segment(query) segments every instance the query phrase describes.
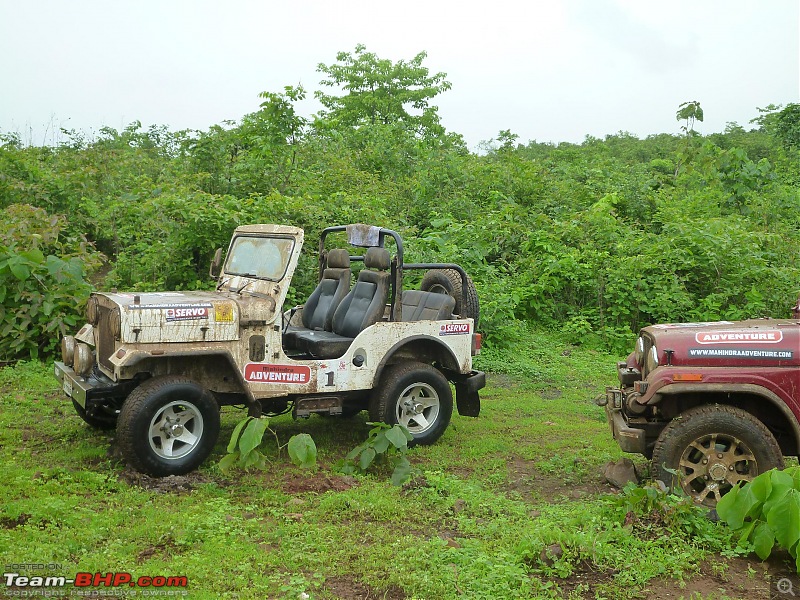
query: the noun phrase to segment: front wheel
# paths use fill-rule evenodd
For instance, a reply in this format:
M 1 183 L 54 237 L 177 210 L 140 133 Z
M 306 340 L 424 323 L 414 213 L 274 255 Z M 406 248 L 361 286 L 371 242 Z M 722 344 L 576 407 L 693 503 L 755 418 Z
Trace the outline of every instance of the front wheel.
M 749 413 L 741 409 L 724 405 L 709 405 L 692 408 L 683 413 L 667 425 L 656 442 L 653 454 L 653 470 L 655 477 L 671 488 L 680 488 L 697 502 L 712 507 L 737 483 L 750 481 L 757 475 L 773 468 L 783 468 L 784 462 L 779 445 L 766 426 Z
M 220 429 L 219 408 L 214 398 L 208 391 L 189 379 L 173 376 L 163 376 L 147 380 L 132 392 L 121 410 L 117 427 L 117 437 L 124 457 L 129 464 L 138 470 L 153 476 L 164 476 L 185 474 L 195 469 L 209 456 L 215 445 Z
M 423 363 L 413 362 L 389 366 L 382 376 L 380 387 L 375 393 L 370 402 L 369 413 L 371 420 L 384 422 L 390 425 L 399 424 L 407 428 L 413 437 L 408 446 L 418 444 L 427 445 L 435 442 L 443 434 L 451 419 L 453 406 L 452 392 L 448 381 L 436 368 Z

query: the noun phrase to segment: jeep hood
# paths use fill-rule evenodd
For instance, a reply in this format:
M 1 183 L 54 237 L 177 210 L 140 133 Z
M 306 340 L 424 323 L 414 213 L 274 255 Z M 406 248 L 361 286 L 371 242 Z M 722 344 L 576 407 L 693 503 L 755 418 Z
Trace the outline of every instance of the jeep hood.
M 671 364 L 676 366 L 683 365 L 734 366 L 751 365 L 760 367 L 773 366 L 800 366 L 800 320 L 755 319 L 736 322 L 726 321 L 707 323 L 684 323 L 655 325 L 644 328 L 641 332 L 652 339 L 657 348 L 660 365 Z
M 192 291 L 188 292 L 124 293 L 100 293 L 95 295 L 105 299 L 100 301 L 100 306 L 111 310 L 114 304 L 120 308 L 120 341 L 131 343 L 144 343 L 221 341 L 238 339 L 238 320 L 240 311 L 237 302 L 215 292 Z

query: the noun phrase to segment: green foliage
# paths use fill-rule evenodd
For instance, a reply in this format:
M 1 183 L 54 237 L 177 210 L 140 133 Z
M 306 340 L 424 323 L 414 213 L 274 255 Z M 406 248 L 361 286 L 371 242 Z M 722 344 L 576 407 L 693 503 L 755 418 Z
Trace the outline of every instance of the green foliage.
M 511 348 L 530 324 L 562 333 L 572 342 L 625 353 L 639 328 L 651 323 L 786 315 L 797 294 L 800 269 L 797 254 L 786 250 L 800 246 L 800 163 L 796 155 L 797 104 L 761 108 L 753 132 L 731 122 L 723 133 L 701 136 L 693 127 L 705 117 L 698 101 L 682 103 L 676 114 L 685 135 L 658 134 L 641 140 L 626 131 L 577 144 L 523 143 L 508 129 L 479 153 L 470 153 L 459 135 L 443 129 L 433 100 L 450 87 L 445 74 L 428 72 L 424 51 L 410 60 L 381 59 L 361 45 L 320 66 L 323 111 L 309 119 L 298 109 L 307 92 L 301 85 L 261 93 L 255 112 L 201 131 L 170 132 L 162 126 L 144 128 L 137 120 L 120 131 L 104 127 L 94 141 L 75 131 L 63 131 L 64 142 L 56 148 L 25 147 L 12 135 L 0 135 L 0 208 L 22 203 L 70 218 L 60 221 L 59 239 L 68 249 L 39 249 L 69 263 L 73 256 L 84 261 L 83 277 L 95 267 L 77 254 L 84 238 L 109 257 L 110 271 L 98 287 L 145 291 L 210 287 L 208 263 L 216 247 L 226 247 L 233 229 L 241 223 L 278 222 L 304 227 L 307 242 L 288 297 L 290 303 L 301 303 L 316 285 L 316 241 L 326 225 L 362 222 L 393 228 L 403 233 L 408 261 L 462 263 L 475 282 L 483 309 L 481 326 L 487 348 Z M 38 256 L 23 256 L 43 232 L 20 231 L 3 273 L 14 287 Z M 63 308 L 75 297 L 74 316 L 87 290 L 66 282 Z M 4 326 L 17 338 L 24 313 L 6 314 Z M 41 341 L 15 347 L 12 354 L 48 351 Z M 51 263 L 53 269 L 72 281 L 78 267 Z M 39 301 L 18 296 L 19 306 Z
M 337 54 L 337 63 L 327 65 L 320 63 L 317 70 L 327 76 L 320 83 L 326 87 L 341 88 L 347 92 L 344 96 L 329 95 L 319 91 L 314 94 L 326 109 L 321 115 L 323 120 L 335 126 L 351 127 L 366 124 L 370 125 L 400 123 L 421 134 L 426 132 L 438 134 L 442 132 L 436 107 L 429 104 L 430 100 L 451 87 L 444 73 L 429 74 L 429 70 L 421 64 L 428 55 L 422 51 L 409 61 L 401 60 L 395 63 L 387 59 L 382 59 L 367 51 L 364 45 L 358 44 L 353 53 L 341 52 Z
M 256 418 L 248 416 L 237 424 L 233 431 L 227 447 L 227 453 L 218 463 L 219 468 L 225 472 L 236 466 L 245 470 L 253 468 L 265 469 L 268 461 L 267 456 L 259 449 L 262 444 L 264 434 L 268 431 L 273 434 L 279 451 L 286 447 L 291 461 L 296 465 L 305 468 L 312 468 L 316 466 L 317 451 L 313 439 L 305 433 L 292 436 L 286 445 L 281 446 L 278 441 L 277 435 L 269 426 L 269 419 L 265 417 Z
M 768 558 L 776 544 L 786 549 L 796 560 L 797 570 L 800 574 L 800 492 L 800 467 L 794 466 L 782 471 L 773 469 L 757 476 L 751 482 L 735 486 L 721 499 L 717 506 L 718 515 L 739 535 L 739 546 L 754 551 L 763 561 Z
M 696 504 L 687 496 L 670 493 L 657 482 L 639 486 L 632 482 L 627 485 L 617 497 L 609 500 L 609 511 L 620 522 L 637 530 L 650 532 L 655 529 L 662 528 L 674 534 L 692 536 L 700 539 L 707 538 L 712 544 L 715 536 L 716 525 L 708 519 L 708 509 Z
M 72 331 L 78 323 L 91 287 L 85 279 L 86 273 L 100 265 L 100 258 L 86 239 L 66 236 L 61 233 L 66 220 L 62 217 L 48 215 L 45 210 L 27 205 L 14 204 L 5 209 L 5 217 L 0 227 L 0 360 L 7 361 L 16 359 L 52 356 L 58 347 L 62 336 Z
M 800 149 L 800 104 L 796 103 L 789 104 L 778 113 L 775 122 L 775 133 L 787 149 Z
M 397 424 L 393 426 L 383 423 L 368 423 L 374 427 L 369 432 L 367 440 L 357 446 L 346 455 L 345 459 L 338 464 L 338 469 L 345 474 L 364 474 L 375 464 L 385 465 L 392 470 L 390 478 L 393 485 L 399 486 L 408 481 L 415 472 L 406 455 L 408 448 L 407 444 L 414 438 L 404 426 Z

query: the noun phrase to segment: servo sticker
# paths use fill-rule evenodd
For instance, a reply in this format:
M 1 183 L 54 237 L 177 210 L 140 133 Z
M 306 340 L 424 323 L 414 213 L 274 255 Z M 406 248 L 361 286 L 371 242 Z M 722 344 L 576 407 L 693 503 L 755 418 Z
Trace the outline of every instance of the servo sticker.
M 727 358 L 760 359 L 789 360 L 793 358 L 794 354 L 792 350 L 786 349 L 769 350 L 755 349 L 725 348 L 689 348 L 689 356 L 693 358 L 699 357 L 712 358 Z
M 700 332 L 696 333 L 696 342 L 700 344 L 767 344 L 778 343 L 782 341 L 783 337 L 782 331 L 778 330 L 767 330 L 763 331 L 720 331 Z
M 271 383 L 308 384 L 311 378 L 311 372 L 310 367 L 301 365 L 297 366 L 291 365 L 277 365 L 257 363 L 248 363 L 245 367 L 244 376 L 246 381 L 260 383 Z
M 205 306 L 192 306 L 194 307 L 182 308 L 169 308 L 165 309 L 165 318 L 167 322 L 177 321 L 192 320 L 207 319 L 209 316 L 210 308 Z
M 447 323 L 440 326 L 439 336 L 456 335 L 462 335 L 470 333 L 470 323 Z

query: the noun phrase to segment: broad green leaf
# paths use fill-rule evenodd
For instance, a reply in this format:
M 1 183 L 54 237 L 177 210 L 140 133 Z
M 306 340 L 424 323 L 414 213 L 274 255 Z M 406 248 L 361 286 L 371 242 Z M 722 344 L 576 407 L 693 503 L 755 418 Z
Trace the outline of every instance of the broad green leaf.
M 226 472 L 239 460 L 240 454 L 237 450 L 235 452 L 227 454 L 219 461 L 218 465 L 220 469 L 224 472 Z
M 227 453 L 233 453 L 236 449 L 237 444 L 239 440 L 240 434 L 242 430 L 250 421 L 253 417 L 247 417 L 239 422 L 236 426 L 232 433 L 231 438 L 227 447 Z
M 769 473 L 762 473 L 762 474 L 754 478 L 747 486 L 751 493 L 758 501 L 762 503 L 768 499 L 772 491 L 772 480 Z
M 410 479 L 412 472 L 412 468 L 410 463 L 406 457 L 402 456 L 396 465 L 391 477 L 391 481 L 393 485 L 399 486 L 406 482 Z
M 741 528 L 750 506 L 746 499 L 741 487 L 737 485 L 721 498 L 717 505 L 716 509 L 719 517 L 735 530 Z
M 258 450 L 253 450 L 245 454 L 242 455 L 243 461 L 240 461 L 244 469 L 248 469 L 252 467 L 264 468 L 265 458 Z
M 376 453 L 381 454 L 386 452 L 391 445 L 391 443 L 387 435 L 388 432 L 380 432 L 375 438 L 373 443 L 373 447 Z
M 246 426 L 239 443 L 239 448 L 244 458 L 261 443 L 263 436 L 268 424 L 268 420 L 261 418 L 253 418 Z
M 26 265 L 16 261 L 13 262 L 9 261 L 8 266 L 12 273 L 18 280 L 23 281 L 29 278 L 30 274 L 30 270 Z
M 743 527 L 740 531 L 739 541 L 736 546 L 745 547 L 750 540 L 750 536 L 757 522 L 755 521 L 750 521 L 749 523 L 745 523 Z
M 407 439 L 405 434 L 403 430 L 400 425 L 395 425 L 393 428 L 385 432 L 386 437 L 395 447 L 399 449 L 403 449 L 407 447 Z
M 359 459 L 359 467 L 362 471 L 366 471 L 372 463 L 376 456 L 376 451 L 372 448 L 366 448 L 362 453 Z
M 763 560 L 766 560 L 770 555 L 775 542 L 775 532 L 769 524 L 762 522 L 758 522 L 756 525 L 752 536 L 752 540 L 756 554 Z
M 317 449 L 313 440 L 309 434 L 303 433 L 291 437 L 288 443 L 287 449 L 291 461 L 296 465 L 305 468 L 309 468 L 316 465 Z
M 784 548 L 789 549 L 795 546 L 800 538 L 800 491 L 791 488 L 782 499 L 776 500 L 770 511 L 766 516 L 767 522 L 775 532 L 775 536 L 777 540 Z
M 362 443 L 351 450 L 346 456 L 346 460 L 354 460 L 364 449 L 368 447 L 368 443 Z
M 38 249 L 34 248 L 33 249 L 26 251 L 20 253 L 20 255 L 30 262 L 34 264 L 42 264 L 45 260 L 44 254 Z

